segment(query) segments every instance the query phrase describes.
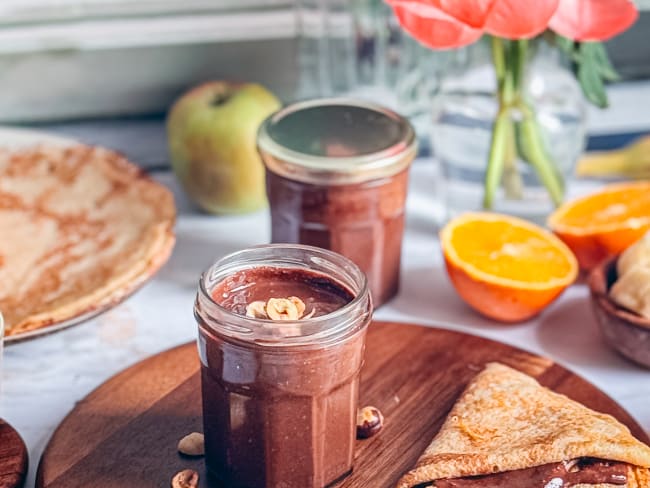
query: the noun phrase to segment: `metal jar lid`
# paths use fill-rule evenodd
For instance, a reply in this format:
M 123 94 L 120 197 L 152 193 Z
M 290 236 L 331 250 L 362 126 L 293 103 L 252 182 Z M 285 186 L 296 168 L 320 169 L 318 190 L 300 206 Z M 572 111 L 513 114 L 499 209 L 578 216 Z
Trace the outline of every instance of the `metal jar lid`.
M 414 130 L 408 120 L 396 113 L 379 105 L 370 102 L 341 98 L 323 98 L 294 103 L 276 112 L 264 121 L 258 133 L 257 144 L 263 160 L 268 169 L 275 173 L 290 179 L 315 184 L 352 184 L 390 176 L 406 168 L 414 158 L 418 147 Z

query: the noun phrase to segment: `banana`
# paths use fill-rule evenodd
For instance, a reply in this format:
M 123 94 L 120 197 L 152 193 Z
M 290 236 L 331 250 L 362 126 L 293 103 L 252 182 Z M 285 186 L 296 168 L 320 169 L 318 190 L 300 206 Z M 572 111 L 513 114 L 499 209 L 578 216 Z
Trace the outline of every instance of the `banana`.
M 610 298 L 619 305 L 632 311 L 646 318 L 650 318 L 650 267 L 637 267 L 631 269 L 616 281 L 610 290 Z
M 616 150 L 599 152 L 589 153 L 582 157 L 577 166 L 576 175 L 583 177 L 621 177 L 633 179 L 650 179 L 650 135 L 639 138 L 624 148 Z
M 638 241 L 624 251 L 619 258 L 617 264 L 617 270 L 618 278 L 611 288 L 609 293 L 610 297 L 615 303 L 644 317 L 650 318 L 650 231 Z
M 617 263 L 617 273 L 619 277 L 623 276 L 636 267 L 646 267 L 650 268 L 650 232 L 645 234 L 643 238 L 638 241 L 625 250 L 620 256 Z

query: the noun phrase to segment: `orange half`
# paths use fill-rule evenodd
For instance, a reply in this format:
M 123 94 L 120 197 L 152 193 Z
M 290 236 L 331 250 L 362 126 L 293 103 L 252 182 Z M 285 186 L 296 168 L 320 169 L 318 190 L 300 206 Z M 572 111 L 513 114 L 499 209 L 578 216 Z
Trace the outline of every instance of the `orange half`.
M 496 213 L 466 213 L 452 220 L 441 231 L 440 238 L 448 274 L 459 295 L 472 307 L 488 317 L 505 322 L 516 322 L 528 319 L 536 315 L 553 301 L 577 278 L 579 264 L 570 249 L 556 236 L 540 227 L 524 220 Z
M 574 251 L 582 269 L 591 269 L 600 262 L 607 258 L 620 253 L 643 236 L 650 228 L 650 182 L 634 182 L 609 185 L 592 194 L 567 202 L 555 211 L 548 219 L 548 226 Z

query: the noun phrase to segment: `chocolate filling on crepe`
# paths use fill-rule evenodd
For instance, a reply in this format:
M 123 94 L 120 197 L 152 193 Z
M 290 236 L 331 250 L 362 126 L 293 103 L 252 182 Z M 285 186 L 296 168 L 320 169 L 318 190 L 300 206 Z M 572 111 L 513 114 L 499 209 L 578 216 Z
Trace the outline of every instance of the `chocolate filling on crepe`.
M 617 487 L 636 488 L 650 487 L 650 448 L 633 437 L 628 429 L 611 416 L 596 412 L 566 397 L 543 387 L 531 377 L 499 363 L 490 363 L 468 386 L 453 408 L 440 431 L 419 460 L 415 468 L 403 476 L 397 488 L 613 488 Z
M 626 486 L 628 474 L 628 464 L 619 462 L 612 462 L 588 458 L 582 458 L 573 463 L 561 463 L 547 464 L 519 470 L 515 470 L 486 475 L 436 480 L 433 484 L 427 483 L 421 487 L 450 488 L 510 488 L 515 487 L 538 488 L 569 488 L 586 485 L 601 485 Z

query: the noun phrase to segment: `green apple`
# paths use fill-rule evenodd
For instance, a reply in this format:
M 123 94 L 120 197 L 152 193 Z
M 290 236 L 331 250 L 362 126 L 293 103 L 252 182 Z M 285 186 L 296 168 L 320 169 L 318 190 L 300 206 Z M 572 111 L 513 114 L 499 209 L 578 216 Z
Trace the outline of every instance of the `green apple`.
M 172 168 L 191 199 L 208 212 L 221 214 L 250 212 L 264 207 L 267 203 L 265 189 L 265 170 L 256 148 L 256 136 L 259 126 L 265 118 L 280 107 L 280 101 L 265 88 L 254 83 L 236 84 L 219 80 L 203 84 L 191 90 L 178 99 L 172 107 L 167 119 L 167 132 Z

